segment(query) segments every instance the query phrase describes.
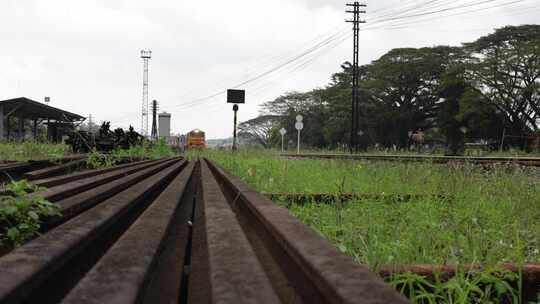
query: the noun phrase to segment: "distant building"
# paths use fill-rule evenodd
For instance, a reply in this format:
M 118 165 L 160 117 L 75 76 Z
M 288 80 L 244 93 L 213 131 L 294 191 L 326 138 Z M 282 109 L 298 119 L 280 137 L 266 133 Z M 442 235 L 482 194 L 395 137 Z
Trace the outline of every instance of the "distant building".
M 163 112 L 158 114 L 158 136 L 161 140 L 162 137 L 168 143 L 170 143 L 170 139 L 171 135 L 170 128 L 171 114 L 169 113 Z

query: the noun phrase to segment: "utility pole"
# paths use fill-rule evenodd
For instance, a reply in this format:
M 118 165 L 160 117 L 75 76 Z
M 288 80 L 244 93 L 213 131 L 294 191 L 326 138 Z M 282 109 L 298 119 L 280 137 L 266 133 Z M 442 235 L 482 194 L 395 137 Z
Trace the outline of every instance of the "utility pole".
M 153 120 L 152 122 L 151 139 L 155 141 L 158 137 L 157 130 L 157 112 L 158 108 L 157 104 L 157 100 L 153 100 L 152 105 L 152 115 Z
M 141 50 L 141 57 L 143 60 L 143 87 L 142 102 L 141 125 L 141 135 L 146 137 L 148 134 L 148 64 L 151 57 L 151 50 Z
M 360 24 L 366 22 L 360 19 L 360 15 L 367 12 L 364 10 L 360 10 L 360 8 L 366 7 L 366 4 L 361 4 L 357 1 L 345 5 L 354 9 L 345 11 L 353 14 L 353 20 L 347 20 L 348 23 L 353 23 L 353 31 L 354 35 L 353 44 L 353 59 L 352 100 L 351 104 L 352 110 L 351 116 L 350 152 L 358 151 L 357 134 L 359 127 L 358 115 L 359 101 L 358 87 L 359 81 L 359 77 L 358 73 L 359 69 L 358 65 L 359 63 L 359 34 Z
M 235 151 L 237 150 L 237 113 L 239 108 L 240 107 L 236 104 L 233 105 L 234 116 L 234 120 L 233 125 L 234 123 L 233 130 L 233 141 L 232 150 Z
M 88 125 L 88 131 L 91 133 L 93 130 L 93 123 L 92 116 L 93 115 L 89 114 Z

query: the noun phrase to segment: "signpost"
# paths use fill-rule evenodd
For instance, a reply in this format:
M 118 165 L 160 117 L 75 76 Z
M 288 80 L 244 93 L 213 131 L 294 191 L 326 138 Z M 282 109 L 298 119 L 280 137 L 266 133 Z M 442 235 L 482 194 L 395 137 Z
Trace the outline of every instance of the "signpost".
M 245 102 L 245 90 L 236 90 L 230 89 L 228 90 L 227 91 L 227 103 L 232 103 L 234 104 L 233 108 L 234 114 L 233 136 L 233 144 L 232 149 L 233 151 L 237 150 L 237 112 L 239 108 L 238 104 L 244 104 Z
M 297 145 L 297 154 L 300 154 L 300 136 L 301 130 L 302 130 L 304 126 L 302 120 L 303 122 L 303 118 L 302 115 L 297 115 L 296 117 L 296 121 L 295 128 L 296 128 L 298 132 Z
M 283 154 L 284 150 L 284 137 L 287 132 L 286 133 L 286 129 L 282 128 L 281 128 L 279 132 L 280 132 L 281 136 L 281 151 Z

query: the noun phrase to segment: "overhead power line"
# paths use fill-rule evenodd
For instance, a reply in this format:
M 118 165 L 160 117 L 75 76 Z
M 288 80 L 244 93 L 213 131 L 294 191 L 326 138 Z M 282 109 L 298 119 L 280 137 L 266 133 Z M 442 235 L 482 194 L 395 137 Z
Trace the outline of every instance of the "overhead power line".
M 503 3 L 496 5 L 469 10 L 455 13 L 447 15 L 438 15 L 431 18 L 406 21 L 402 20 L 398 22 L 387 24 L 371 26 L 367 26 L 364 30 L 380 29 L 395 29 L 399 28 L 400 29 L 407 28 L 407 26 L 429 21 L 438 20 L 445 18 L 465 15 L 477 12 L 484 11 L 501 7 L 507 6 L 528 0 L 517 0 L 509 2 Z
M 362 31 L 379 30 L 404 29 L 434 20 L 478 12 L 519 3 L 528 0 L 518 0 L 496 4 L 499 0 L 485 0 L 469 2 L 456 5 L 460 0 L 444 3 L 440 0 L 416 1 L 400 1 L 400 4 L 393 7 L 383 8 L 372 12 L 369 25 L 361 29 Z M 248 79 L 229 86 L 234 88 L 244 86 L 248 87 L 267 79 L 275 77 L 286 72 L 291 73 L 303 70 L 324 54 L 338 46 L 353 35 L 347 30 L 340 28 L 332 30 L 311 40 L 316 42 L 297 54 L 287 58 L 285 54 L 269 57 L 263 62 L 257 63 L 256 66 L 272 64 Z M 206 105 L 214 100 L 213 99 L 226 93 L 226 89 L 224 88 L 205 96 L 192 99 L 190 101 L 179 104 L 171 105 L 163 104 L 164 108 L 187 109 L 197 106 Z M 257 86 L 256 90 L 267 87 L 267 82 Z M 120 118 L 134 117 L 137 113 L 120 116 Z M 472 7 L 478 7 L 471 10 L 463 10 Z M 443 14 L 448 12 L 456 12 L 452 14 Z

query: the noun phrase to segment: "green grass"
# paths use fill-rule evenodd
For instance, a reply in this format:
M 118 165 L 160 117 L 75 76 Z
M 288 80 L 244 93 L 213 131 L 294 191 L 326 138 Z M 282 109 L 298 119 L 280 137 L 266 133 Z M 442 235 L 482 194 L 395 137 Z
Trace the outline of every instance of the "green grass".
M 0 142 L 0 161 L 22 161 L 62 157 L 71 154 L 71 149 L 68 145 L 60 144 L 39 143 L 37 142 L 27 141 L 25 142 Z M 142 145 L 131 147 L 127 150 L 117 149 L 107 154 L 95 152 L 90 154 L 89 159 L 90 167 L 94 168 L 101 167 L 111 166 L 115 164 L 117 159 L 125 157 L 130 158 L 142 158 L 157 159 L 177 155 L 163 140 L 152 144 L 146 142 Z
M 163 141 L 162 140 L 151 144 L 145 141 L 143 145 L 133 146 L 128 149 L 116 149 L 107 154 L 95 151 L 89 153 L 87 165 L 91 169 L 110 167 L 116 165 L 121 158 L 140 159 L 144 158 L 153 159 L 157 159 L 174 156 L 177 154 Z
M 397 287 L 404 278 L 414 281 L 416 291 L 412 294 L 407 294 L 412 300 L 424 303 L 452 303 L 485 302 L 486 297 L 496 302 L 501 298 L 495 291 L 485 289 L 485 280 L 491 278 L 501 291 L 504 283 L 508 283 L 510 274 L 491 275 L 499 263 L 540 263 L 540 177 L 539 170 L 497 165 L 489 170 L 468 164 L 456 165 L 439 165 L 428 162 L 375 162 L 336 160 L 287 160 L 268 153 L 247 151 L 234 154 L 225 152 L 205 151 L 204 155 L 214 160 L 258 190 L 264 192 L 332 193 L 337 195 L 345 192 L 399 194 L 427 194 L 401 203 L 393 203 L 383 199 L 366 199 L 335 204 L 293 204 L 282 202 L 292 213 L 359 263 L 369 265 L 375 272 L 380 265 L 431 264 L 448 264 L 459 265 L 471 263 L 482 263 L 489 269 L 476 275 L 464 274 L 446 283 L 435 284 L 435 289 L 423 292 L 421 287 L 423 278 L 412 278 L 411 274 L 390 278 L 389 281 Z M 443 294 L 446 298 L 432 301 L 426 299 Z M 505 292 L 507 296 L 514 297 L 518 291 Z
M 58 144 L 39 143 L 37 142 L 28 141 L 24 142 L 0 142 L 0 161 L 8 160 L 11 161 L 20 161 L 41 159 L 61 157 L 71 153 L 71 149 L 68 145 Z
M 151 143 L 144 141 L 142 145 L 137 146 L 133 146 L 126 150 L 119 149 L 114 150 L 112 154 L 118 157 L 125 157 L 140 158 L 145 157 L 151 159 L 158 159 L 162 158 L 175 156 L 176 154 L 171 147 L 166 144 L 164 140 L 160 140 L 155 143 Z
M 360 262 L 375 267 L 380 264 L 445 263 L 483 263 L 512 262 L 522 257 L 526 262 L 540 262 L 540 178 L 520 168 L 496 167 L 489 171 L 470 165 L 450 166 L 421 163 L 378 162 L 319 160 L 286 160 L 260 153 L 240 153 L 206 152 L 208 156 L 261 192 L 341 193 L 345 192 L 399 194 L 432 194 L 424 197 L 415 197 L 404 203 L 393 203 L 375 199 L 349 202 L 340 207 L 335 205 L 319 204 L 292 205 L 289 210 L 307 224 L 337 245 Z M 523 248 L 515 247 L 519 240 L 523 243 Z
M 411 273 L 407 273 L 397 274 L 390 279 L 390 285 L 404 294 L 414 303 L 523 303 L 522 298 L 519 292 L 519 288 L 514 287 L 519 281 L 519 275 L 511 271 L 488 267 L 482 270 L 466 271 L 458 271 L 455 276 L 446 281 L 442 280 L 440 274 L 435 273 L 433 279 L 429 280 L 422 276 Z
M 373 268 L 383 264 L 456 264 L 479 263 L 495 264 L 499 263 L 523 261 L 530 263 L 540 263 L 540 223 L 537 219 L 540 214 L 539 206 L 525 205 L 517 206 L 512 202 L 498 202 L 493 205 L 486 201 L 470 202 L 462 200 L 445 201 L 439 200 L 418 199 L 403 203 L 386 203 L 377 201 L 359 202 L 350 202 L 339 208 L 334 205 L 319 204 L 291 205 L 291 212 L 354 258 L 360 263 L 369 265 Z
M 433 164 L 429 162 L 380 162 L 337 160 L 290 160 L 282 159 L 274 155 L 261 152 L 241 152 L 234 154 L 225 152 L 207 151 L 204 155 L 217 161 L 231 172 L 263 192 L 299 192 L 306 193 L 337 192 L 419 194 L 451 195 L 465 200 L 488 199 L 529 200 L 539 193 L 540 182 L 538 178 L 522 169 L 514 169 L 499 165 L 489 172 L 484 171 L 479 167 L 468 164 L 459 164 L 450 166 Z
M 445 156 L 445 151 L 441 149 L 429 149 L 419 148 L 403 149 L 381 148 L 369 148 L 365 151 L 360 151 L 354 154 L 363 155 L 375 155 L 386 156 L 390 155 L 413 156 Z M 518 149 L 514 149 L 514 148 L 502 151 L 497 150 L 487 151 L 469 148 L 464 152 L 462 156 L 500 157 L 540 157 L 540 150 L 535 150 L 528 152 Z M 305 154 L 350 154 L 349 149 L 336 149 L 332 150 L 326 149 L 311 149 L 309 150 L 301 150 L 300 153 Z M 293 149 L 284 152 L 290 154 L 295 154 L 297 150 Z

